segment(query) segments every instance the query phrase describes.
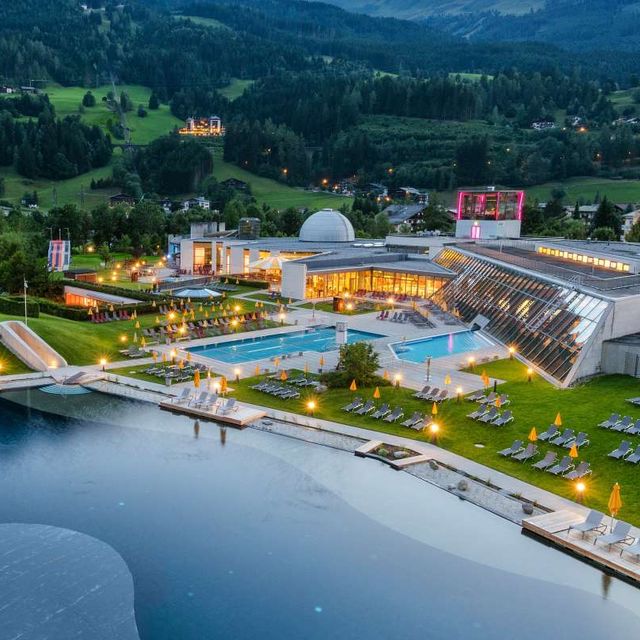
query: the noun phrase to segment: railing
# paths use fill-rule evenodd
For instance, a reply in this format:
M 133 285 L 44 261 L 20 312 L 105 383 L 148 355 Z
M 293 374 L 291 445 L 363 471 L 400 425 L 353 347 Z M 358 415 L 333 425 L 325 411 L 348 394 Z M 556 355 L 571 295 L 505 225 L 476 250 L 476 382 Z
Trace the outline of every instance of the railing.
M 458 248 L 464 251 L 478 254 L 532 271 L 559 278 L 571 284 L 580 285 L 600 291 L 611 291 L 623 289 L 640 285 L 640 275 L 625 275 L 608 278 L 603 278 L 593 275 L 591 276 L 579 273 L 571 269 L 548 264 L 540 261 L 518 256 L 484 245 L 476 245 L 468 244 Z
M 158 283 L 157 288 L 158 291 L 163 291 L 175 289 L 179 289 L 189 287 L 196 285 L 204 285 L 213 282 L 215 278 L 211 274 L 206 276 L 199 276 L 179 281 L 167 282 L 162 282 Z

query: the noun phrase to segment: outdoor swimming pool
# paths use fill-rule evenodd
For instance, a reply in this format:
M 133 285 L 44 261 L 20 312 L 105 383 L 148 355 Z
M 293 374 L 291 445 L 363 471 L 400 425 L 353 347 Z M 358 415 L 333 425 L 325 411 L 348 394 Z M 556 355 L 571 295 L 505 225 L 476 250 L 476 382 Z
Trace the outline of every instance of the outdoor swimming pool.
M 247 338 L 188 348 L 187 350 L 197 354 L 230 363 L 239 363 L 306 351 L 325 352 L 337 349 L 335 338 L 335 328 L 311 329 L 284 334 Z M 372 340 L 383 337 L 379 334 L 349 329 L 347 333 L 347 342 L 351 344 L 356 342 Z
M 390 346 L 398 358 L 409 361 L 423 363 L 429 356 L 433 359 L 478 350 L 492 346 L 492 343 L 478 332 L 470 331 L 463 331 L 400 343 L 395 343 Z
M 386 640 L 390 639 L 538 640 L 549 635 L 567 640 L 602 637 L 635 640 L 640 619 L 640 594 L 636 588 L 520 534 L 518 527 L 406 473 L 394 472 L 378 461 L 357 459 L 353 454 L 255 430 L 224 430 L 214 423 L 202 423 L 197 430 L 188 418 L 162 412 L 154 406 L 121 401 L 95 393 L 61 398 L 35 391 L 5 395 L 32 407 L 28 408 L 0 400 L 0 522 L 44 523 L 76 530 L 107 542 L 124 558 L 134 578 L 136 619 L 142 640 L 199 640 L 215 638 L 241 640 Z M 64 418 L 37 411 L 34 407 L 54 409 L 74 418 Z M 0 608 L 0 628 L 13 610 Z

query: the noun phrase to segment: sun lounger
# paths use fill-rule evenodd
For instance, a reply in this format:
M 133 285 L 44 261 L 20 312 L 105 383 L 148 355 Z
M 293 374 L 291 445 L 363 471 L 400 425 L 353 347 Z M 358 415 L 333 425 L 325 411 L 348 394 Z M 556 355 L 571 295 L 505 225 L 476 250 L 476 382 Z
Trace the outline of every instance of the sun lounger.
M 485 392 L 481 390 L 479 390 L 465 397 L 466 400 L 475 402 L 485 397 Z
M 404 414 L 403 410 L 399 407 L 396 407 L 392 412 L 383 418 L 383 420 L 390 423 L 395 422 L 403 416 Z
M 577 436 L 573 441 L 569 441 L 563 445 L 566 448 L 570 448 L 575 445 L 578 449 L 583 446 L 587 446 L 590 442 L 587 434 L 583 432 L 579 432 Z
M 591 510 L 584 521 L 571 525 L 567 531 L 567 536 L 572 531 L 577 531 L 581 533 L 584 539 L 585 534 L 589 532 L 606 530 L 606 524 L 603 524 L 604 514 L 596 510 Z
M 565 474 L 564 477 L 570 480 L 576 480 L 584 477 L 587 475 L 592 473 L 589 463 L 585 462 L 581 462 L 576 468 L 576 469 Z
M 573 441 L 575 438 L 575 432 L 571 429 L 565 429 L 562 434 L 551 440 L 550 439 L 550 443 L 556 445 L 561 446 L 565 446 L 569 442 Z
M 555 437 L 559 434 L 559 430 L 557 426 L 553 425 L 550 425 L 547 430 L 538 435 L 538 440 L 545 441 L 549 440 Z
M 623 458 L 631 452 L 631 445 L 629 441 L 625 440 L 621 442 L 618 448 L 610 452 L 607 456 L 615 459 L 619 459 Z
M 426 395 L 428 396 L 430 392 L 431 387 L 430 385 L 426 385 L 419 391 L 418 391 L 412 395 L 417 398 L 422 398 Z
M 536 456 L 538 449 L 536 445 L 530 442 L 525 449 L 519 453 L 512 456 L 512 459 L 522 462 L 527 461 Z
M 343 412 L 344 411 L 350 412 L 362 406 L 363 402 L 362 398 L 361 397 L 357 397 L 352 400 L 352 402 L 342 408 Z
M 535 463 L 531 465 L 534 469 L 538 469 L 541 471 L 546 471 L 549 467 L 553 466 L 558 458 L 558 454 L 554 451 L 548 451 L 544 458 Z
M 620 544 L 633 539 L 629 534 L 631 527 L 631 525 L 623 521 L 617 521 L 611 533 L 597 536 L 594 540 L 594 545 L 599 543 L 608 545 L 610 549 L 613 544 Z
M 387 415 L 390 411 L 389 405 L 385 403 L 377 410 L 373 413 L 372 412 L 371 417 L 375 419 L 379 419 Z
M 513 420 L 513 415 L 511 411 L 507 410 L 501 415 L 492 422 L 493 425 L 498 426 L 503 426 Z
M 619 414 L 615 413 L 612 413 L 610 417 L 597 425 L 600 427 L 609 429 L 619 422 L 620 418 Z
M 505 457 L 510 457 L 514 455 L 523 451 L 522 440 L 515 440 L 511 446 L 502 450 L 498 451 L 498 454 Z
M 503 394 L 498 397 L 499 402 L 499 406 L 503 407 L 507 405 L 510 404 L 510 400 L 508 395 L 507 394 Z
M 640 559 L 640 540 L 637 539 L 635 543 L 627 547 L 622 547 L 620 553 L 621 558 L 624 552 L 625 553 L 636 556 L 636 560 Z
M 236 402 L 235 398 L 232 398 L 228 399 L 226 404 L 221 410 L 222 415 L 226 415 L 234 411 L 237 411 L 238 407 L 236 406 Z
M 440 389 L 434 387 L 429 394 L 425 394 L 421 397 L 425 400 L 429 400 L 433 399 L 433 397 L 438 395 L 440 393 Z
M 480 398 L 477 402 L 481 404 L 493 404 L 498 396 L 495 392 L 491 392 L 488 396 Z
M 375 409 L 375 403 L 372 401 L 367 401 L 363 406 L 353 411 L 353 413 L 360 415 L 365 415 L 369 413 Z
M 191 395 L 191 390 L 187 388 L 186 388 L 182 390 L 182 394 L 178 397 L 173 400 L 174 404 L 181 404 L 189 399 Z
M 444 389 L 436 396 L 432 396 L 431 398 L 434 402 L 439 403 L 444 401 L 448 398 L 449 392 L 445 389 Z
M 559 463 L 546 470 L 547 472 L 555 475 L 563 475 L 573 469 L 573 465 L 569 456 L 564 456 Z
M 411 428 L 418 422 L 422 423 L 424 419 L 423 415 L 419 412 L 414 412 L 414 414 L 408 419 L 402 422 L 402 426 Z
M 487 412 L 479 417 L 478 421 L 486 423 L 490 423 L 500 416 L 497 407 L 491 407 Z
M 638 445 L 633 453 L 624 459 L 628 462 L 630 462 L 633 464 L 637 464 L 640 460 L 640 445 Z
M 189 406 L 193 406 L 197 408 L 201 408 L 206 402 L 209 396 L 209 392 L 201 392 L 196 400 Z
M 483 405 L 471 413 L 466 415 L 468 416 L 466 417 L 476 420 L 490 411 L 491 410 Z
M 627 402 L 629 402 L 635 405 L 636 406 L 640 406 L 640 397 L 637 397 L 633 398 L 627 399 Z
M 631 426 L 624 432 L 630 435 L 639 435 L 640 433 L 640 419 L 637 419 L 632 426 Z
M 612 431 L 620 432 L 625 431 L 632 426 L 632 419 L 628 416 L 624 416 L 620 421 L 611 428 Z

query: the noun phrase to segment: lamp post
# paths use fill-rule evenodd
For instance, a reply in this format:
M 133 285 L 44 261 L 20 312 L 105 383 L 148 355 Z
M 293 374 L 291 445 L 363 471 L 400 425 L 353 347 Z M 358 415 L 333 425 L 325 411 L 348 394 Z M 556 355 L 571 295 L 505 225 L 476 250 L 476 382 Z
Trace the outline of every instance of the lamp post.
M 106 370 L 107 359 L 103 357 L 103 358 L 100 359 L 99 363 L 101 367 L 103 372 L 107 371 Z
M 577 496 L 577 500 L 582 504 L 584 499 L 584 494 L 586 490 L 586 486 L 585 483 L 580 481 L 576 483 L 575 488 Z
M 239 383 L 240 379 L 241 370 L 239 367 L 235 367 L 234 370 L 235 379 L 236 383 Z
M 394 381 L 396 389 L 399 389 L 400 387 L 400 382 L 402 378 L 402 376 L 400 373 L 396 373 L 394 376 Z
M 459 386 L 456 389 L 456 397 L 458 405 L 461 402 L 463 389 L 461 388 L 463 387 Z
M 516 351 L 515 347 L 511 346 L 508 349 L 509 355 L 509 359 L 512 360 L 513 360 Z
M 426 377 L 426 381 L 430 383 L 430 378 L 431 362 L 432 358 L 430 354 L 426 360 L 427 372 Z
M 307 409 L 311 416 L 313 416 L 317 405 L 315 401 L 313 400 L 309 400 L 306 405 Z
M 27 294 L 28 284 L 26 280 L 27 279 L 23 279 L 24 295 L 24 309 L 25 325 L 28 325 L 28 320 L 27 301 Z
M 437 440 L 438 434 L 440 430 L 440 428 L 438 424 L 434 422 L 429 425 L 429 427 L 430 437 L 432 442 Z
M 532 382 L 533 370 L 530 366 L 527 370 L 527 382 L 530 383 Z

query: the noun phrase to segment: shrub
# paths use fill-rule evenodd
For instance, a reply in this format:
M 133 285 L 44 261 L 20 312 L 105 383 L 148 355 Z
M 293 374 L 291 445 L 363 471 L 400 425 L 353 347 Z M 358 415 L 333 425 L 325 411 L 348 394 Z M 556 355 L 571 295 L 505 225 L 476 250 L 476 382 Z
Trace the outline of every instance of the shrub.
M 0 312 L 9 315 L 24 316 L 24 300 L 16 297 L 4 297 L 0 297 Z M 27 306 L 27 317 L 38 318 L 40 313 L 40 309 L 39 304 L 28 299 Z

